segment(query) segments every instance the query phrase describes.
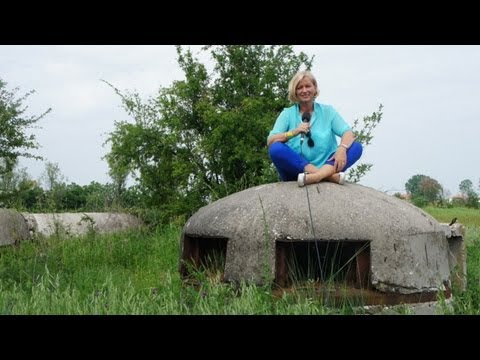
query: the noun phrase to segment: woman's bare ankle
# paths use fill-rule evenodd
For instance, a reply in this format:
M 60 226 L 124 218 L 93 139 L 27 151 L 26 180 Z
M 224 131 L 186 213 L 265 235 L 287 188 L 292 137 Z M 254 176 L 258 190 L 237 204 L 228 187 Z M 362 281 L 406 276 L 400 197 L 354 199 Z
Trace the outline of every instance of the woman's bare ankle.
M 336 173 L 324 179 L 327 181 L 329 181 L 337 184 L 344 185 L 346 180 L 346 174 L 343 172 L 338 172 L 340 173 Z
M 325 180 L 331 182 L 336 183 L 338 184 L 340 180 L 340 178 L 339 173 L 336 173 L 330 176 L 325 178 Z
M 313 184 L 318 183 L 322 181 L 322 179 L 324 178 L 317 173 L 310 174 L 310 173 L 306 175 L 305 180 L 305 184 Z

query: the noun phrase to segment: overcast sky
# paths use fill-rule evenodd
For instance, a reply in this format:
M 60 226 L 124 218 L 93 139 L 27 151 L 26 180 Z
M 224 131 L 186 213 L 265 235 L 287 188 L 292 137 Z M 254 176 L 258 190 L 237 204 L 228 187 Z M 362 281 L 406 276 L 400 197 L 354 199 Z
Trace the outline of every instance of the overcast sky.
M 360 184 L 390 193 L 403 192 L 407 179 L 416 174 L 424 174 L 435 179 L 452 193 L 457 193 L 459 183 L 465 179 L 471 179 L 477 191 L 480 177 L 480 162 L 476 157 L 480 152 L 480 46 L 398 46 L 372 45 L 332 46 L 295 46 L 296 50 L 315 56 L 313 70 L 321 88 L 317 102 L 332 104 L 349 124 L 377 110 L 380 103 L 384 105 L 382 121 L 375 130 L 372 144 L 366 147 L 361 161 L 373 164 L 373 169 L 361 180 Z M 37 91 L 23 103 L 29 106 L 29 114 L 40 114 L 50 107 L 52 111 L 37 124 L 42 128 L 34 131 L 41 148 L 36 152 L 50 162 L 57 163 L 67 181 L 83 185 L 96 181 L 103 183 L 110 182 L 107 163 L 102 158 L 109 150 L 103 145 L 116 120 L 130 120 L 122 108 L 120 99 L 102 79 L 123 91 L 137 91 L 146 98 L 155 95 L 160 86 L 170 86 L 173 80 L 183 79 L 183 74 L 177 64 L 175 47 L 171 45 L 95 46 L 23 46 L 0 45 L 0 78 L 6 81 L 8 90 L 19 87 L 18 97 L 31 90 Z M 34 179 L 40 178 L 44 170 L 44 161 L 22 160 L 21 164 Z M 201 46 L 191 46 L 195 53 L 205 62 L 210 61 L 207 54 L 197 52 Z

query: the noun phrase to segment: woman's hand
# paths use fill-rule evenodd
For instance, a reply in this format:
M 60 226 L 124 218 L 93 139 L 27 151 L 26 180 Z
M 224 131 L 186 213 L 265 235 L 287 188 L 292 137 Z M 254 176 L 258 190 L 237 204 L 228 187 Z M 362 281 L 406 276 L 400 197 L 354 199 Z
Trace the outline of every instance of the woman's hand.
M 302 134 L 300 133 L 307 134 L 310 130 L 310 124 L 306 122 L 301 122 L 299 126 L 295 129 L 296 134 Z
M 338 146 L 336 153 L 330 158 L 327 161 L 334 159 L 335 161 L 333 166 L 336 173 L 341 172 L 344 168 L 346 166 L 347 160 L 346 150 L 344 147 L 340 146 L 339 148 Z

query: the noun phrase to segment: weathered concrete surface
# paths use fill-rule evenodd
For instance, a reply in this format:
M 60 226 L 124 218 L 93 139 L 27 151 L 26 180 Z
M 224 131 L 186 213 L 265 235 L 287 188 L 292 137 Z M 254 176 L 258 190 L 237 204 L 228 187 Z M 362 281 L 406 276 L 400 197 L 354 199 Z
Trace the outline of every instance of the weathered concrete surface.
M 27 225 L 22 215 L 16 211 L 7 209 L 0 209 L 0 246 L 9 245 L 15 244 L 24 239 L 28 238 L 29 234 Z
M 454 223 L 453 225 L 441 224 L 448 242 L 449 248 L 448 254 L 450 273 L 451 271 L 451 280 L 453 285 L 460 291 L 465 291 L 467 284 L 467 265 L 466 261 L 467 255 L 465 243 L 464 239 L 465 235 L 465 228 L 462 224 Z
M 233 194 L 202 208 L 189 219 L 184 227 L 181 240 L 181 255 L 183 250 L 185 236 L 200 238 L 228 237 L 224 277 L 228 281 L 248 281 L 261 284 L 274 277 L 275 241 L 331 240 L 370 241 L 371 267 L 371 283 L 377 290 L 407 294 L 428 291 L 444 290 L 444 284 L 449 284 L 448 243 L 443 229 L 435 219 L 420 209 L 404 201 L 370 188 L 355 184 L 338 185 L 326 182 L 299 188 L 295 182 L 280 182 L 255 187 Z M 309 211 L 309 203 L 313 222 L 313 232 Z
M 40 214 L 22 213 L 29 225 L 29 229 L 32 235 L 41 235 L 48 237 L 59 231 L 67 235 L 76 236 L 85 235 L 90 231 L 94 231 L 98 233 L 102 233 L 115 232 L 138 227 L 142 225 L 140 220 L 133 215 L 122 213 L 108 213 L 89 212 L 85 213 L 68 213 Z
M 8 209 L 0 209 L 0 246 L 16 244 L 20 241 L 27 240 L 35 236 L 40 235 L 48 237 L 56 233 L 69 236 L 79 236 L 84 235 L 90 231 L 94 231 L 100 233 L 105 233 L 121 231 L 142 226 L 142 221 L 132 215 L 123 213 L 73 213 L 41 214 L 20 213 L 14 210 Z

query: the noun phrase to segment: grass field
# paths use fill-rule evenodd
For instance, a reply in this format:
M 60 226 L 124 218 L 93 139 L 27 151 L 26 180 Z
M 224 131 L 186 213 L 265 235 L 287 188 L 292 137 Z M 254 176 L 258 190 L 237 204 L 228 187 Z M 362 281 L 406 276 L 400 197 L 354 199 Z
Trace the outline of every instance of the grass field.
M 56 237 L 21 243 L 17 246 L 0 248 L 0 314 L 309 314 L 353 314 L 353 307 L 346 305 L 340 308 L 327 306 L 310 292 L 293 292 L 276 297 L 269 286 L 260 287 L 245 284 L 235 287 L 220 282 L 218 277 L 208 277 L 201 273 L 196 274 L 199 287 L 184 285 L 178 273 L 180 226 L 172 225 L 152 231 L 128 232 L 119 234 L 103 235 L 92 233 L 82 238 L 68 239 Z M 426 211 L 441 222 L 449 222 L 454 216 L 467 227 L 468 289 L 463 293 L 454 293 L 453 314 L 480 314 L 480 293 L 479 289 L 480 269 L 480 211 L 460 208 L 447 209 L 427 208 Z
M 449 223 L 453 218 L 457 218 L 457 222 L 461 223 L 466 226 L 471 227 L 476 227 L 480 228 L 480 209 L 456 208 L 439 208 L 430 206 L 423 209 L 424 210 L 431 215 L 440 222 Z

